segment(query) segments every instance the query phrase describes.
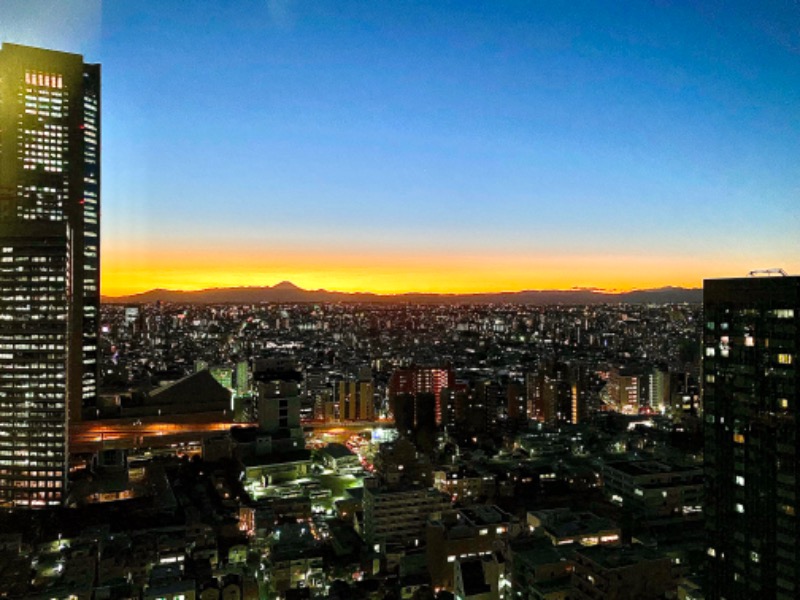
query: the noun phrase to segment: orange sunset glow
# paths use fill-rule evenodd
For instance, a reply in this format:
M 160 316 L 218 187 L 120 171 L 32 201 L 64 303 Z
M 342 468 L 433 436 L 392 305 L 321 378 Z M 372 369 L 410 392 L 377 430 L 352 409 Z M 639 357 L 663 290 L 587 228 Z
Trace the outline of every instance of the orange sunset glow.
M 342 252 L 254 251 L 175 250 L 171 252 L 148 251 L 135 254 L 113 252 L 110 247 L 103 262 L 102 289 L 104 296 L 118 296 L 142 292 L 156 288 L 187 291 L 219 287 L 266 286 L 287 280 L 305 289 L 324 289 L 347 292 L 370 292 L 385 294 L 412 292 L 455 293 L 514 291 L 537 289 L 569 289 L 575 287 L 594 287 L 612 291 L 624 291 L 667 286 L 698 287 L 703 277 L 711 273 L 740 272 L 743 267 L 730 258 L 699 264 L 690 257 L 598 255 L 574 256 L 494 254 L 452 256 L 433 254 L 377 252 L 373 254 L 349 254 Z

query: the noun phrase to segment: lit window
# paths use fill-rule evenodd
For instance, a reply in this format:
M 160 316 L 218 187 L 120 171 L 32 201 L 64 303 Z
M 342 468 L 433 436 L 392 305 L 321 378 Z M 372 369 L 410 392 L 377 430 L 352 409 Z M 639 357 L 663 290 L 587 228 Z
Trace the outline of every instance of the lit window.
M 741 444 L 745 443 L 745 437 L 743 434 L 739 433 L 734 433 L 733 438 L 733 442 Z
M 736 485 L 743 486 L 745 485 L 745 480 L 743 476 L 739 475 L 738 474 L 735 478 Z
M 791 354 L 785 353 L 780 353 L 782 354 L 778 354 L 778 363 L 781 364 L 787 365 L 791 365 L 793 361 L 793 358 Z
M 736 512 L 740 513 L 744 513 L 745 511 L 744 505 L 740 503 L 737 503 L 736 502 L 735 507 Z

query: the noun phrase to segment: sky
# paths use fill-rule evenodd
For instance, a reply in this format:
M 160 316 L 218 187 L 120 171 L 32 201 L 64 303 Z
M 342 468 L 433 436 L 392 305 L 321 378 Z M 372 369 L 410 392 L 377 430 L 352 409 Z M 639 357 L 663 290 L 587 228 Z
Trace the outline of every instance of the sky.
M 76 52 L 102 65 L 102 292 L 112 296 L 149 290 L 271 285 L 287 279 L 304 288 L 379 292 L 471 292 L 594 287 L 611 290 L 676 286 L 699 287 L 705 277 L 745 276 L 751 269 L 778 267 L 800 274 L 800 4 L 794 1 L 734 2 L 429 1 L 169 0 L 127 2 L 91 0 L 1 0 L 0 40 Z

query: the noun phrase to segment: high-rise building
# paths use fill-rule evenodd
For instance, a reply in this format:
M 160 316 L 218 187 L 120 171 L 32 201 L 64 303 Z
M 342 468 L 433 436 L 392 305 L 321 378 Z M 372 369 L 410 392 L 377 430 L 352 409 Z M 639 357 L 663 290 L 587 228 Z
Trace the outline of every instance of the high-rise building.
M 339 419 L 346 421 L 370 421 L 374 419 L 374 392 L 373 384 L 371 380 L 347 381 L 338 381 Z
M 443 388 L 440 393 L 440 402 L 442 414 L 442 425 L 447 429 L 451 431 L 455 430 L 460 422 L 464 420 L 465 413 L 470 400 L 469 393 L 469 386 L 465 383 L 461 382 L 457 382 L 454 386 Z
M 507 413 L 509 420 L 515 423 L 525 424 L 527 420 L 527 404 L 524 387 L 522 383 L 516 381 L 508 382 L 506 389 L 507 399 Z
M 670 375 L 669 371 L 664 368 L 654 367 L 643 379 L 646 389 L 639 395 L 646 396 L 647 405 L 652 409 L 659 412 L 666 408 L 669 404 L 670 388 L 669 389 Z
M 236 362 L 235 373 L 235 390 L 237 395 L 244 395 L 248 393 L 250 389 L 250 381 L 249 366 L 247 360 Z
M 586 367 L 578 363 L 572 364 L 550 359 L 542 362 L 535 371 L 527 372 L 525 380 L 528 415 L 534 420 L 547 423 L 562 422 L 577 424 L 585 420 L 588 412 L 590 379 Z
M 435 398 L 436 425 L 442 425 L 442 410 L 440 400 L 441 389 L 454 386 L 455 382 L 455 371 L 450 367 L 441 368 L 436 367 L 412 366 L 405 368 L 398 369 L 393 372 L 389 382 L 389 391 L 390 410 L 394 413 L 394 400 L 397 395 L 402 394 L 432 393 Z
M 642 373 L 641 369 L 634 367 L 613 367 L 609 374 L 608 385 L 608 393 L 613 405 L 616 410 L 625 414 L 638 414 L 641 403 L 640 393 Z
M 797 515 L 800 492 L 798 473 L 798 402 L 800 398 L 800 371 L 797 364 L 800 345 L 800 277 L 753 277 L 704 281 L 703 404 L 705 424 L 705 517 L 708 540 L 707 598 L 797 598 L 800 593 L 800 526 Z
M 259 395 L 258 402 L 258 422 L 261 429 L 269 433 L 275 433 L 281 430 L 291 430 L 294 436 L 302 438 L 302 431 L 300 417 L 300 405 L 301 399 L 298 384 L 290 380 L 274 380 L 267 382 L 259 382 L 257 386 Z
M 363 536 L 366 543 L 370 546 L 383 543 L 395 543 L 416 547 L 424 542 L 426 525 L 429 517 L 440 518 L 441 512 L 451 507 L 449 496 L 438 491 L 414 485 L 397 486 L 365 486 L 363 495 L 364 523 Z
M 84 64 L 82 56 L 4 43 L 0 51 L 0 507 L 42 507 L 59 505 L 66 485 L 69 420 L 80 420 L 83 408 L 95 403 L 98 377 L 100 148 L 100 65 Z

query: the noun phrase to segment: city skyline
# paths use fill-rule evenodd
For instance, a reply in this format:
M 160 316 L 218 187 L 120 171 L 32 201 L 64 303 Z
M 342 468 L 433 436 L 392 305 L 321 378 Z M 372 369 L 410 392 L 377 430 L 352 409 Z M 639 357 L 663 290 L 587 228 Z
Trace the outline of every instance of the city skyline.
M 798 272 L 796 195 L 800 182 L 791 161 L 799 146 L 795 13 L 776 4 L 757 12 L 744 3 L 698 9 L 627 4 L 613 12 L 585 3 L 565 9 L 546 5 L 370 6 L 347 4 L 312 6 L 291 2 L 208 3 L 191 12 L 178 3 L 138 4 L 134 7 L 87 2 L 40 2 L 6 2 L 0 9 L 0 39 L 79 53 L 105 66 L 104 187 L 102 293 L 111 296 L 162 288 L 190 290 L 212 287 L 273 285 L 287 279 L 303 288 L 376 292 L 491 292 L 529 289 L 699 287 L 704 277 L 742 276 L 754 268 L 778 267 Z
M 800 12 L 787 5 L 635 3 L 457 3 L 270 0 L 116 3 L 99 0 L 5 0 L 0 7 L 0 596 L 18 598 L 361 600 L 654 599 L 795 598 L 800 580 L 796 423 L 800 298 L 797 252 L 800 130 L 798 95 Z

